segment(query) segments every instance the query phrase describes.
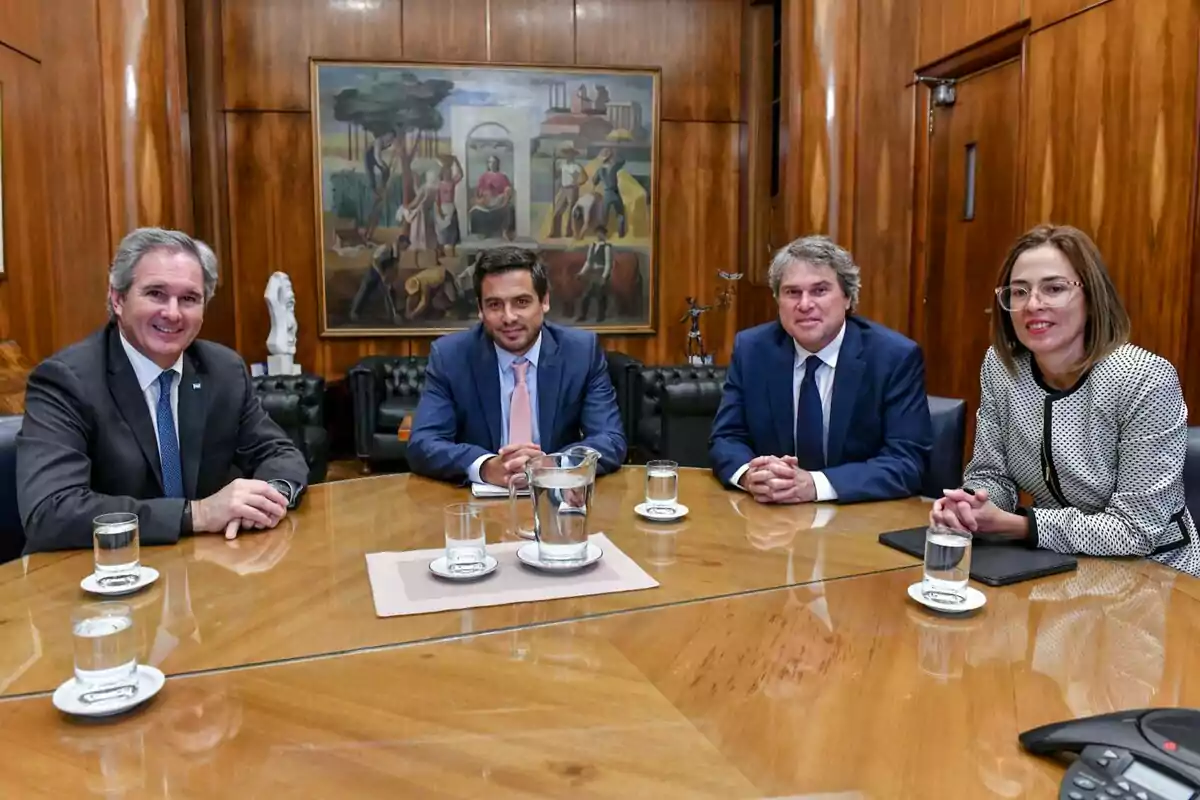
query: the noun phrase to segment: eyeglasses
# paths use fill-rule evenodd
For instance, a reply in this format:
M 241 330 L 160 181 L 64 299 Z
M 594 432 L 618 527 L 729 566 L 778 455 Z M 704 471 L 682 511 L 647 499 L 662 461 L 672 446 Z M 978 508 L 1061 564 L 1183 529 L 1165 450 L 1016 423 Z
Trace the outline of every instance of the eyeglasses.
M 1076 288 L 1084 286 L 1081 282 L 1058 279 L 1044 282 L 1034 287 L 1022 285 L 1010 285 L 997 288 L 995 292 L 998 302 L 1003 309 L 1009 311 L 1018 311 L 1024 309 L 1028 304 L 1032 295 L 1036 291 L 1044 307 L 1057 308 L 1066 305 L 1074 294 Z

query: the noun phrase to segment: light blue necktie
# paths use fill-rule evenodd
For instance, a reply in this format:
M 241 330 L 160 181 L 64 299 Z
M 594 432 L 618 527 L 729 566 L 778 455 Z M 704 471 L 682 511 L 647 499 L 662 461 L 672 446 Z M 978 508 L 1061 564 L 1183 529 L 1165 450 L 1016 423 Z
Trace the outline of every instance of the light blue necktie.
M 159 389 L 159 396 L 156 413 L 164 496 L 184 498 L 184 491 L 180 455 L 174 417 L 171 408 L 171 390 L 175 372 L 169 369 L 163 372 L 158 379 Z

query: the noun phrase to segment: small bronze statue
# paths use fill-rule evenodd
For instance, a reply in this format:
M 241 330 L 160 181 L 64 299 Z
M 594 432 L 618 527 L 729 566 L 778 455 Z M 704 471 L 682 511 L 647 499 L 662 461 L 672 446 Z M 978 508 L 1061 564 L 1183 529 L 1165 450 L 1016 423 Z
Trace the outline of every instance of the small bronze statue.
M 710 310 L 712 306 L 701 306 L 697 305 L 694 297 L 686 297 L 690 309 L 679 319 L 681 323 L 690 319 L 690 329 L 685 349 L 688 364 L 703 365 L 712 363 L 712 357 L 706 353 L 699 325 L 701 315 Z

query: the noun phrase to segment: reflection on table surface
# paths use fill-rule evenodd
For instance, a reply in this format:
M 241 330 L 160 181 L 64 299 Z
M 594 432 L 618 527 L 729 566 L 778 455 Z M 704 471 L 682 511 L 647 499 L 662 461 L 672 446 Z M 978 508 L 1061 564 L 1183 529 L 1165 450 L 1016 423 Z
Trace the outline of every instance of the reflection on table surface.
M 934 615 L 907 598 L 905 588 L 919 573 L 902 570 L 548 626 L 175 679 L 141 711 L 114 724 L 83 725 L 60 716 L 44 697 L 0 701 L 0 732 L 6 757 L 0 788 L 4 796 L 195 798 L 290 796 L 532 797 L 537 796 L 637 797 L 1054 798 L 1063 767 L 1020 751 L 1018 732 L 1052 721 L 1134 707 L 1200 704 L 1200 602 L 1178 590 L 1169 570 L 1089 560 L 1078 571 L 1004 588 L 982 587 L 989 601 L 981 611 L 962 618 Z M 532 624 L 546 608 L 531 604 L 523 609 Z
M 191 537 L 172 547 L 142 548 L 142 561 L 161 572 L 155 585 L 126 599 L 134 608 L 143 661 L 175 674 L 512 628 L 536 616 L 540 622 L 558 621 L 913 566 L 913 559 L 876 543 L 880 531 L 922 525 L 929 506 L 918 499 L 852 506 L 761 506 L 743 493 L 722 488 L 707 470 L 680 470 L 680 500 L 691 508 L 687 518 L 664 524 L 647 522 L 632 511 L 644 498 L 644 471 L 628 466 L 598 481 L 592 529 L 602 531 L 662 585 L 651 590 L 377 620 L 364 561 L 369 552 L 443 547 L 442 509 L 446 503 L 470 500 L 469 490 L 407 475 L 383 476 L 311 487 L 302 507 L 275 531 L 244 534 L 232 543 L 216 536 Z M 38 554 L 0 567 L 0 691 L 5 695 L 51 690 L 71 673 L 70 612 L 76 605 L 96 599 L 79 589 L 79 581 L 92 570 L 92 552 Z M 476 500 L 484 509 L 490 542 L 512 539 L 508 500 Z

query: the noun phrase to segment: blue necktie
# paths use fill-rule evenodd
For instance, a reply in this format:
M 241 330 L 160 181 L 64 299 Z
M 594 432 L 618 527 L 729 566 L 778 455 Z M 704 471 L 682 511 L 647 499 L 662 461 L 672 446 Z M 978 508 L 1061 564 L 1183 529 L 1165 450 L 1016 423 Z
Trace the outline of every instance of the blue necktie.
M 822 404 L 816 381 L 817 370 L 824 365 L 820 358 L 814 355 L 806 360 L 805 374 L 800 387 L 797 405 L 795 436 L 796 457 L 800 468 L 807 471 L 824 470 L 825 462 L 823 443 L 824 437 L 824 425 Z
M 171 390 L 175 372 L 170 370 L 163 372 L 158 379 L 159 393 L 156 413 L 164 496 L 184 498 L 184 491 L 180 455 L 174 418 L 171 406 Z

